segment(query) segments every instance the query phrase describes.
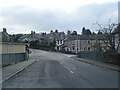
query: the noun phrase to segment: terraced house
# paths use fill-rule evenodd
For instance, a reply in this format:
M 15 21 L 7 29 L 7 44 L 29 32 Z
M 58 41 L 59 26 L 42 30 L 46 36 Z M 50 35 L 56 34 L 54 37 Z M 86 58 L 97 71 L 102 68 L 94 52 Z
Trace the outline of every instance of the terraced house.
M 104 52 L 105 48 L 104 50 L 105 45 L 103 40 L 107 39 L 103 36 L 105 35 L 99 35 L 95 34 L 97 35 L 82 35 L 72 36 L 68 38 L 67 39 L 65 42 L 65 50 L 71 51 L 73 53 L 77 53 L 81 51 L 98 51 L 103 50 Z

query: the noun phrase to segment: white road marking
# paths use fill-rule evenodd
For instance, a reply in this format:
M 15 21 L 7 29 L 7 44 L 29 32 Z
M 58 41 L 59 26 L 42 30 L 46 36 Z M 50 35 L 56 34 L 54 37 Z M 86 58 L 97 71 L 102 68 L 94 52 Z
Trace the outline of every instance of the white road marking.
M 74 72 L 70 70 L 71 73 L 75 73 Z
M 69 72 L 73 74 L 74 72 L 66 67 L 67 66 L 64 66 Z
M 69 72 L 73 74 L 74 72 L 66 67 L 65 65 L 64 68 L 66 68 Z M 59 63 L 63 65 L 63 63 L 59 62 Z M 74 67 L 74 69 L 75 69 L 75 68 Z

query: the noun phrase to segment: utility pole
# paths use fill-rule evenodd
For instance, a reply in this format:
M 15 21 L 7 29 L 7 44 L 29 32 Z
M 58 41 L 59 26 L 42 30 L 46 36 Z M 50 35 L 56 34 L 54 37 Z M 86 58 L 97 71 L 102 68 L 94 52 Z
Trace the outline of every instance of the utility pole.
M 78 33 L 77 35 L 77 56 L 78 54 Z

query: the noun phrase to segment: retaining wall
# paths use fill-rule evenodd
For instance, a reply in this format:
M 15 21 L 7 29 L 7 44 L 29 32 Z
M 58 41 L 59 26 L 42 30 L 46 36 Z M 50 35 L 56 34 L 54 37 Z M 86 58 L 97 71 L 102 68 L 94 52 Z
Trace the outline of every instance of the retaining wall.
M 98 52 L 86 51 L 81 51 L 78 53 L 78 57 L 83 58 L 93 59 L 98 60 L 103 60 L 105 57 L 103 53 L 102 52 Z
M 1 63 L 2 62 L 0 66 L 4 66 L 15 63 L 23 61 L 28 59 L 28 53 L 26 51 L 26 44 L 22 43 L 1 43 L 0 45 L 2 48 L 2 52 L 0 52 L 0 56 L 2 57 Z

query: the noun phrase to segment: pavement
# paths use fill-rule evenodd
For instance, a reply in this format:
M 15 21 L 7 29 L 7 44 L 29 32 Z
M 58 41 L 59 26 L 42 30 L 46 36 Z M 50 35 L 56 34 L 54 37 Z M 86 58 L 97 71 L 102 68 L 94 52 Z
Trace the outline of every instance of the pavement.
M 71 56 L 71 58 L 78 60 L 82 62 L 83 62 L 91 64 L 105 68 L 107 68 L 115 71 L 119 71 L 120 73 L 120 67 L 118 65 L 107 63 L 100 61 L 90 59 L 82 58 L 77 58 L 77 56 Z
M 1 84 L 14 76 L 19 73 L 26 68 L 31 65 L 35 62 L 35 60 L 27 59 L 29 60 L 19 62 L 15 64 L 13 64 L 0 68 L 1 71 L 2 69 L 2 81 L 0 83 Z

